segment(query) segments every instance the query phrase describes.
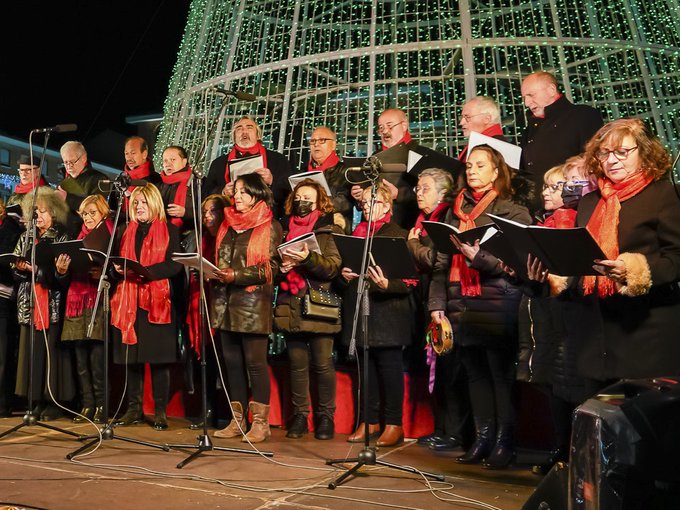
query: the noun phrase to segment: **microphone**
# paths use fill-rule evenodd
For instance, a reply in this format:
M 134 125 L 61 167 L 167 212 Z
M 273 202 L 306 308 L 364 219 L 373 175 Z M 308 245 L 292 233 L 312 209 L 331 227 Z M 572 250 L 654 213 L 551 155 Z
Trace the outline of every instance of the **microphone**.
M 76 124 L 62 124 L 51 127 L 36 129 L 32 130 L 32 132 L 37 133 L 48 133 L 55 132 L 59 133 L 76 131 L 78 128 Z
M 210 89 L 217 93 L 227 96 L 231 96 L 236 98 L 240 100 L 249 101 L 253 101 L 257 100 L 257 96 L 246 92 L 240 91 L 231 91 L 221 88 L 217 87 L 213 87 Z
M 348 182 L 355 184 L 368 181 L 373 182 L 378 179 L 383 168 L 382 162 L 377 157 L 373 156 L 367 159 L 361 167 L 348 167 L 345 171 L 345 177 Z M 349 173 L 352 172 L 357 177 L 361 178 L 362 180 L 357 182 L 349 178 Z

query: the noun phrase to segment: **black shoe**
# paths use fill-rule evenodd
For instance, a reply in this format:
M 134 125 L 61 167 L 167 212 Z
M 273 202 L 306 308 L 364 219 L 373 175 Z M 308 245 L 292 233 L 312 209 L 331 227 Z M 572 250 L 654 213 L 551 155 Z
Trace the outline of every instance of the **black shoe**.
M 97 406 L 95 409 L 92 421 L 97 424 L 102 424 L 106 422 L 106 418 L 104 414 L 104 406 Z
M 462 447 L 462 441 L 454 436 L 447 436 L 443 437 L 439 437 L 429 443 L 428 448 L 437 451 L 445 451 L 454 450 Z
M 42 414 L 46 407 L 46 404 L 42 402 L 38 402 L 34 407 L 31 412 L 31 414 L 37 418 L 40 418 L 41 414 Z
M 329 440 L 334 438 L 334 422 L 332 418 L 326 415 L 321 415 L 319 418 L 315 428 L 314 435 L 315 439 L 322 440 Z
M 417 440 L 417 444 L 423 446 L 428 446 L 433 442 L 440 439 L 442 436 L 435 432 L 432 433 L 428 435 L 419 437 Z
M 156 430 L 166 430 L 168 427 L 167 416 L 165 412 L 158 412 L 155 414 L 153 428 Z
M 214 413 L 212 409 L 207 409 L 206 416 L 208 427 L 214 427 L 215 424 L 214 419 Z M 199 418 L 198 421 L 191 423 L 189 427 L 190 430 L 196 430 L 203 429 L 204 425 L 202 418 Z
M 78 415 L 74 416 L 73 423 L 82 423 L 93 419 L 95 410 L 94 407 L 83 407 L 80 411 Z
M 55 420 L 63 416 L 62 410 L 54 404 L 50 402 L 40 415 L 40 421 L 50 421 Z
M 489 455 L 482 464 L 482 467 L 486 469 L 494 469 L 494 470 L 507 468 L 511 464 L 515 454 L 511 445 L 497 444 Z
M 292 438 L 297 439 L 301 437 L 308 432 L 307 416 L 302 414 L 295 414 L 292 419 L 286 435 L 287 438 Z
M 115 426 L 128 426 L 141 423 L 144 421 L 144 417 L 143 412 L 136 410 L 129 410 L 121 417 L 112 424 Z

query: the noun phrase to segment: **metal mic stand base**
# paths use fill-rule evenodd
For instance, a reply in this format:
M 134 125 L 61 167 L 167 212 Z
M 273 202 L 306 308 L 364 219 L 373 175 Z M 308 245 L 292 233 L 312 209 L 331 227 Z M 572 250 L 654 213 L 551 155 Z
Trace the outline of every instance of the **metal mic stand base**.
M 79 440 L 81 440 L 86 436 L 51 425 L 45 423 L 40 421 L 39 418 L 32 413 L 32 409 L 29 409 L 23 417 L 21 423 L 10 429 L 0 434 L 0 439 L 27 426 L 37 426 L 41 427 L 73 436 Z
M 113 426 L 108 422 L 100 431 L 101 436 L 101 440 L 112 440 L 114 439 L 135 444 L 146 446 L 163 450 L 164 451 L 168 451 L 171 449 L 166 445 L 162 445 L 136 439 L 125 437 L 115 435 Z M 88 450 L 100 441 L 100 434 L 84 436 L 78 438 L 83 441 L 90 440 L 90 441 L 76 450 L 66 455 L 66 459 L 70 460 L 71 459 L 79 454 Z
M 233 448 L 214 446 L 210 437 L 206 434 L 202 434 L 197 437 L 198 444 L 178 444 L 166 445 L 171 448 L 176 449 L 195 449 L 197 450 L 175 466 L 179 469 L 183 468 L 187 464 L 205 452 L 214 451 L 222 451 L 236 453 L 261 455 L 268 457 L 273 457 L 273 453 L 265 451 L 257 451 L 237 448 Z

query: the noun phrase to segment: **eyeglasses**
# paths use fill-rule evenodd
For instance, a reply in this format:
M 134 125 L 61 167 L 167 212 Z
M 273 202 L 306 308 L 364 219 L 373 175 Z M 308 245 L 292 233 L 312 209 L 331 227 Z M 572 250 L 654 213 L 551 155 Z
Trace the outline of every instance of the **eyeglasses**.
M 563 188 L 565 183 L 564 181 L 560 181 L 555 184 L 543 184 L 543 190 L 549 189 L 552 191 L 550 192 L 555 192 L 559 191 Z
M 370 206 L 370 201 L 367 201 L 363 200 L 358 203 L 361 208 L 364 209 Z M 386 202 L 382 201 L 375 201 L 376 205 L 379 204 L 383 204 Z
M 484 115 L 487 113 L 477 113 L 479 114 L 475 114 L 471 115 L 467 114 L 462 115 L 462 118 L 467 122 L 469 122 L 471 118 L 482 115 Z
M 76 160 L 72 161 L 64 161 L 63 163 L 65 168 L 74 167 L 82 157 L 83 155 L 81 154 Z
M 385 132 L 390 131 L 395 127 L 400 124 L 401 124 L 405 121 L 401 121 L 396 123 L 390 124 L 378 125 L 377 130 L 378 133 L 382 133 Z
M 38 170 L 38 167 L 36 166 L 32 167 L 24 168 L 20 168 L 17 170 L 19 174 L 23 173 L 27 173 Z
M 94 218 L 100 212 L 97 210 L 93 210 L 95 211 L 84 211 L 81 213 L 81 217 L 84 219 L 88 217 L 90 217 Z
M 414 193 L 422 192 L 424 194 L 428 193 L 432 188 L 428 187 L 415 186 L 413 189 Z
M 563 187 L 564 190 L 570 191 L 574 191 L 578 188 L 583 188 L 591 184 L 591 181 L 585 180 L 576 180 L 574 181 L 565 183 Z
M 326 143 L 327 141 L 334 140 L 335 139 L 329 138 L 312 138 L 310 139 L 309 140 L 309 144 L 313 146 L 313 145 L 322 144 Z
M 629 156 L 631 152 L 635 151 L 639 146 L 635 146 L 630 148 L 625 148 L 623 147 L 611 150 L 604 150 L 598 151 L 595 155 L 597 159 L 603 162 L 609 159 L 610 154 L 614 154 L 615 157 L 620 161 L 626 160 Z

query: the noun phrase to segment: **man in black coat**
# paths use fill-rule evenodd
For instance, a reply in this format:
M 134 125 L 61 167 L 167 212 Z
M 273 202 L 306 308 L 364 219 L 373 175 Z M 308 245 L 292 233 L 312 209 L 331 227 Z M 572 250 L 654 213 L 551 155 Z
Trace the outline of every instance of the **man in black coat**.
M 275 218 L 280 220 L 283 216 L 283 205 L 291 189 L 288 178 L 292 173 L 289 162 L 283 154 L 267 149 L 262 145 L 262 129 L 252 116 L 242 116 L 234 125 L 231 132 L 232 151 L 213 160 L 203 184 L 203 195 L 216 194 L 224 194 L 231 197 L 233 187 L 229 177 L 229 162 L 252 156 L 262 156 L 264 166 L 255 171 L 262 176 L 267 185 L 271 188 L 275 202 L 273 210 Z
M 520 144 L 523 150 L 522 154 L 521 171 L 529 180 L 533 181 L 537 191 L 541 189 L 545 172 L 555 166 L 564 163 L 568 158 L 582 153 L 586 143 L 603 124 L 602 116 L 598 110 L 586 105 L 576 105 L 572 103 L 558 91 L 557 81 L 554 75 L 542 71 L 529 74 L 522 83 L 521 92 L 525 105 L 529 110 L 527 114 L 527 125 Z M 535 193 L 532 205 L 535 213 L 542 206 L 540 193 Z

